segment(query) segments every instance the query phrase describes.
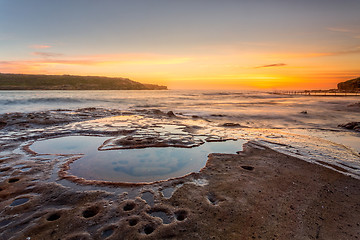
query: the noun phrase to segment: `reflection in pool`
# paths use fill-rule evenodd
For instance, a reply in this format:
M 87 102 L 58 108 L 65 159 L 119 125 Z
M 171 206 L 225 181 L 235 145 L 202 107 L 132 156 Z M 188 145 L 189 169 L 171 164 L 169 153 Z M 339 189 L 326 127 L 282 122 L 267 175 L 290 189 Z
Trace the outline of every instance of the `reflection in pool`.
M 70 136 L 34 142 L 31 148 L 34 152 L 53 154 L 76 154 L 83 153 L 84 156 L 70 164 L 69 174 L 89 180 L 94 180 L 118 182 L 130 182 L 134 183 L 159 181 L 183 176 L 193 172 L 197 172 L 205 166 L 208 154 L 213 153 L 235 153 L 242 150 L 243 140 L 219 142 L 207 142 L 198 147 L 190 148 L 161 147 L 155 147 L 140 149 L 130 149 L 116 150 L 98 151 L 98 148 L 108 137 L 82 136 Z

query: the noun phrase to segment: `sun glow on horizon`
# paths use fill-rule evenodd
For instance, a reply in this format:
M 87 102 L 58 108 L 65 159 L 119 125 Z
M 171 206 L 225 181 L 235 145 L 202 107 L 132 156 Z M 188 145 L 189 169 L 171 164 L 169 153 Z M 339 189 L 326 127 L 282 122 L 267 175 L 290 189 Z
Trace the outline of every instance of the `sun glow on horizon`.
M 331 1 L 324 4 L 308 0 L 300 4 L 296 3 L 283 4 L 280 0 L 271 2 L 233 1 L 223 4 L 201 0 L 197 3 L 156 1 L 151 4 L 147 1 L 140 0 L 140 5 L 121 1 L 102 4 L 95 2 L 86 7 L 82 4 L 70 2 L 66 4 L 49 2 L 39 0 L 32 4 L 6 1 L 0 9 L 0 28 L 5 30 L 0 35 L 0 73 L 92 75 L 114 77 L 125 77 L 139 82 L 166 85 L 171 89 L 327 89 L 336 88 L 336 83 L 360 76 L 360 29 L 357 24 L 360 18 L 356 10 L 360 8 L 360 3 L 350 2 L 348 6 Z M 31 28 L 24 26 L 23 21 L 38 28 Z M 99 17 L 94 19 L 93 14 L 95 10 Z M 72 11 L 68 9 L 68 4 L 73 4 Z M 47 11 L 53 14 L 52 18 L 48 18 Z M 187 18 L 183 18 L 183 12 L 187 12 Z M 59 10 L 50 12 L 55 7 Z

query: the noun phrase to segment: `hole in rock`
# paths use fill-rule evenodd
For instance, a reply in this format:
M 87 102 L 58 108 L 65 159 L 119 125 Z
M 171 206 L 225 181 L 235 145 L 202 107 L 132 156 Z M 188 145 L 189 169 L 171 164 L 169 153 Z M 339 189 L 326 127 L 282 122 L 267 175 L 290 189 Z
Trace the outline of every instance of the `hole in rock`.
M 135 207 L 135 203 L 131 202 L 130 203 L 126 203 L 126 204 L 123 208 L 124 211 L 130 211 L 134 209 Z
M 144 233 L 147 235 L 151 234 L 154 230 L 155 230 L 153 226 L 149 225 L 146 225 L 144 228 Z
M 93 180 L 114 182 L 143 183 L 158 181 L 181 177 L 193 172 L 198 172 L 205 166 L 210 153 L 235 153 L 242 150 L 244 140 L 215 142 L 207 142 L 197 147 L 188 148 L 186 147 L 154 147 L 127 149 L 113 149 L 111 143 L 117 140 L 107 142 L 101 151 L 97 150 L 109 137 L 85 136 L 70 136 L 38 141 L 32 144 L 30 148 L 37 153 L 54 154 L 84 154 L 84 156 L 69 164 L 68 174 L 87 180 Z
M 29 201 L 29 198 L 23 197 L 25 198 L 20 198 L 16 199 L 12 202 L 10 206 L 17 206 L 25 203 Z
M 98 214 L 99 210 L 99 208 L 97 207 L 91 207 L 89 208 L 85 210 L 84 210 L 82 214 L 84 218 L 90 218 Z
M 186 219 L 187 217 L 187 212 L 184 210 L 180 210 L 176 212 L 175 213 L 176 218 L 178 221 L 182 221 Z
M 113 228 L 109 228 L 109 229 L 104 230 L 101 235 L 102 238 L 106 238 L 112 235 L 114 231 L 114 229 Z
M 241 166 L 243 169 L 251 171 L 255 168 L 251 166 Z
M 208 199 L 211 204 L 215 205 L 219 202 L 214 193 L 209 193 L 207 196 Z
M 48 215 L 47 221 L 54 221 L 60 218 L 62 216 L 58 213 L 55 213 L 51 214 L 49 217 Z
M 9 183 L 13 183 L 18 181 L 21 179 L 17 178 L 12 178 L 8 180 Z
M 129 222 L 129 226 L 133 226 L 137 225 L 138 221 L 137 219 L 130 219 Z

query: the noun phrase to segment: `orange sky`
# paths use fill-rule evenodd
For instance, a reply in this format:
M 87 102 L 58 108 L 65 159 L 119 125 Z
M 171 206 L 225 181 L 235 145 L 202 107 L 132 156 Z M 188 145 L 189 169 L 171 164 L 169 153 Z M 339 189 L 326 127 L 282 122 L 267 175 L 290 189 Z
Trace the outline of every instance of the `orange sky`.
M 184 3 L 169 3 L 165 1 L 154 1 L 157 5 L 146 6 L 147 2 L 141 1 L 145 6 L 134 6 L 130 3 L 122 2 L 121 9 L 126 5 L 130 10 L 117 14 L 113 9 L 118 3 L 100 5 L 96 3 L 83 8 L 82 4 L 74 3 L 71 10 L 63 4 L 37 0 L 28 6 L 5 0 L 0 7 L 0 28 L 4 30 L 0 37 L 0 72 L 9 73 L 92 75 L 116 77 L 126 77 L 139 82 L 167 85 L 171 89 L 326 89 L 335 88 L 338 82 L 360 76 L 360 17 L 355 8 L 360 6 L 359 2 L 349 0 L 347 7 L 330 0 L 325 7 L 319 2 L 304 1 L 301 5 L 294 3 L 284 4 L 279 0 L 269 4 L 264 1 L 236 3 L 230 0 L 227 4 L 209 3 L 205 5 Z M 54 12 L 54 18 L 50 18 L 49 11 L 56 8 L 59 12 Z M 98 18 L 93 19 L 94 11 L 98 14 Z M 124 22 L 130 15 L 133 20 Z M 188 14 L 184 19 L 184 11 Z M 27 22 L 27 28 L 23 22 Z

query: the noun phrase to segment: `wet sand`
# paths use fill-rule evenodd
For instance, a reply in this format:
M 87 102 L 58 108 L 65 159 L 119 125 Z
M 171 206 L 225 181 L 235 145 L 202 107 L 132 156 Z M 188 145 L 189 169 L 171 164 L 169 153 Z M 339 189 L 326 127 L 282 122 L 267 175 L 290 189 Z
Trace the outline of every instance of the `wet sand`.
M 253 141 L 245 144 L 243 151 L 236 154 L 211 154 L 205 168 L 200 171 L 178 179 L 142 186 L 125 187 L 80 185 L 61 180 L 56 169 L 60 163 L 66 161 L 64 156 L 44 156 L 34 153 L 26 155 L 15 151 L 20 145 L 29 141 L 51 136 L 55 131 L 61 135 L 72 134 L 94 134 L 93 130 L 76 129 L 69 126 L 57 125 L 52 121 L 50 129 L 41 130 L 37 133 L 16 134 L 2 146 L 0 196 L 0 239 L 188 239 L 360 239 L 360 180 L 345 175 L 322 165 L 307 162 L 291 156 L 272 150 Z M 107 130 L 97 128 L 97 134 L 115 134 L 112 128 Z M 132 127 L 127 126 L 116 134 L 130 134 Z M 8 123 L 7 128 L 15 131 L 18 126 Z M 186 120 L 191 130 L 195 132 L 194 123 Z M 168 120 L 167 114 L 160 115 L 158 120 Z M 76 122 L 80 115 L 85 118 L 83 113 L 69 119 Z M 90 114 L 87 120 L 95 117 Z M 197 121 L 196 125 L 203 124 Z

